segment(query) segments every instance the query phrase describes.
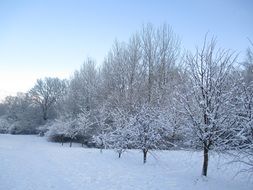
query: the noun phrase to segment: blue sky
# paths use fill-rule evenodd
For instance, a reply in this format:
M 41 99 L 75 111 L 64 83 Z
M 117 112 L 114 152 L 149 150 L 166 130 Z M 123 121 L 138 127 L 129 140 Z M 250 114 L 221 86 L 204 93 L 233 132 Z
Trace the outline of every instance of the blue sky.
M 183 48 L 192 50 L 198 45 L 202 43 L 205 33 L 209 31 L 210 34 L 217 36 L 218 45 L 225 48 L 229 48 L 241 53 L 240 59 L 242 59 L 246 48 L 249 45 L 247 37 L 253 40 L 253 1 L 249 0 L 169 0 L 165 1 L 159 0 L 86 0 L 81 1 L 75 0 L 32 0 L 28 1 L 18 0 L 0 0 L 0 96 L 19 91 L 26 91 L 33 86 L 37 78 L 42 78 L 46 76 L 69 77 L 75 70 L 79 68 L 87 56 L 93 57 L 100 64 L 116 38 L 120 41 L 126 41 L 135 31 L 139 30 L 142 24 L 149 22 L 157 26 L 165 22 L 171 25 L 182 41 Z

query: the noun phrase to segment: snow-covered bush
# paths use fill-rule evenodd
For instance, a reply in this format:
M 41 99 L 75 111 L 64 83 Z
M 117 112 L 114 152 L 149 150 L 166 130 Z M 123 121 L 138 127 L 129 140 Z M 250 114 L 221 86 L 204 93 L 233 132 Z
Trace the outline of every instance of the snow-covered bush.
M 64 121 L 59 119 L 49 123 L 43 127 L 47 128 L 47 133 L 46 131 L 45 136 L 49 137 L 50 140 L 55 141 L 60 141 L 63 145 L 63 143 L 65 139 L 63 138 L 67 137 L 65 135 L 67 127 L 67 123 Z
M 0 133 L 5 133 L 3 134 L 8 133 L 9 133 L 10 128 L 10 124 L 5 118 L 1 117 L 0 120 Z
M 52 121 L 48 123 L 44 126 L 42 128 L 45 132 L 45 127 L 47 131 L 45 134 L 47 136 L 52 140 L 55 141 L 59 141 L 63 143 L 65 141 L 70 141 L 70 146 L 72 146 L 72 142 L 74 141 L 81 142 L 83 145 L 85 142 L 85 140 L 88 135 L 91 135 L 91 127 L 94 123 L 89 122 L 89 120 L 86 115 L 82 114 L 77 118 L 73 118 L 69 117 L 67 118 L 63 117 L 59 119 Z

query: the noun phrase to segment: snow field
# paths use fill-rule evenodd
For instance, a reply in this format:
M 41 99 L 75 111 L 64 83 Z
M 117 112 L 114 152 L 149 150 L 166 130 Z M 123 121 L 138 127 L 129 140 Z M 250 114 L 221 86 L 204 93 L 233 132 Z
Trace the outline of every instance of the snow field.
M 42 137 L 21 135 L 0 135 L 0 190 L 45 190 L 49 189 L 60 190 L 249 190 L 253 189 L 253 183 L 249 179 L 246 174 L 242 174 L 234 178 L 234 176 L 241 166 L 237 164 L 229 165 L 225 165 L 228 159 L 213 154 L 210 158 L 209 169 L 207 178 L 200 177 L 202 162 L 202 152 L 178 151 L 156 151 L 148 155 L 148 159 L 146 165 L 142 164 L 142 153 L 138 150 L 130 150 L 123 154 L 122 158 L 118 159 L 116 153 L 112 150 L 103 150 L 103 154 L 97 149 L 92 149 L 82 148 L 79 144 L 75 144 L 71 149 L 66 143 L 63 147 L 58 143 L 47 142 L 46 138 Z

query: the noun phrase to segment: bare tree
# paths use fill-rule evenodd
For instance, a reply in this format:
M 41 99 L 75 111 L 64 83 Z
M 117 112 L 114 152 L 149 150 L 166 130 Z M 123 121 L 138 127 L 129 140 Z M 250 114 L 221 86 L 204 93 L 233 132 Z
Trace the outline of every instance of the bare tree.
M 158 60 L 158 65 L 156 71 L 156 75 L 158 86 L 159 92 L 161 96 L 165 96 L 166 92 L 165 90 L 167 85 L 172 81 L 173 81 L 173 72 L 174 72 L 176 68 L 176 64 L 180 54 L 180 41 L 178 37 L 174 32 L 170 26 L 166 24 L 164 24 L 157 30 L 158 50 L 158 57 L 157 62 Z
M 64 93 L 65 95 L 67 85 L 65 80 L 61 80 L 58 78 L 47 78 L 43 79 L 38 79 L 35 85 L 29 92 L 30 97 L 34 103 L 40 106 L 43 114 L 43 119 L 46 121 L 48 119 L 48 115 L 49 111 L 57 101 L 58 100 L 63 97 Z
M 244 68 L 244 79 L 247 84 L 248 84 L 253 81 L 253 44 L 249 39 L 250 44 L 250 48 L 249 46 L 246 52 L 246 59 L 243 64 Z
M 87 58 L 80 69 L 76 71 L 70 81 L 70 83 L 65 101 L 65 110 L 70 113 L 74 116 L 76 117 L 84 110 L 88 111 L 92 110 L 96 107 L 98 82 L 98 73 L 96 69 L 96 64 L 94 60 L 90 58 Z
M 143 26 L 141 36 L 142 41 L 143 57 L 143 64 L 144 66 L 147 70 L 147 78 L 148 82 L 147 87 L 147 92 L 148 102 L 151 102 L 153 97 L 153 92 L 155 65 L 157 63 L 158 43 L 157 36 L 155 30 L 155 28 L 150 24 L 145 25 L 147 26 Z
M 142 84 L 142 78 L 144 74 L 144 70 L 141 63 L 142 53 L 140 36 L 137 33 L 130 38 L 127 48 L 127 90 L 127 101 L 131 112 L 134 108 L 136 104 L 140 101 L 142 92 L 141 93 L 142 88 L 140 87 L 144 84 Z

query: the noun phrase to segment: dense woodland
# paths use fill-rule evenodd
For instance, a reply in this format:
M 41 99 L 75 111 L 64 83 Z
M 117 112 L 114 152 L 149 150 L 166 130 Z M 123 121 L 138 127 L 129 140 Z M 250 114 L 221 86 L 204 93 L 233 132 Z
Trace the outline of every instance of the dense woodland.
M 184 49 L 179 38 L 168 24 L 158 27 L 147 23 L 126 42 L 115 41 L 111 49 L 106 56 L 103 62 L 98 64 L 91 58 L 86 59 L 80 69 L 75 72 L 70 79 L 63 80 L 56 78 L 50 78 L 38 79 L 34 87 L 26 93 L 19 93 L 15 96 L 6 97 L 0 105 L 0 132 L 15 134 L 35 134 L 46 135 L 50 140 L 63 143 L 68 142 L 78 142 L 89 147 L 106 148 L 115 149 L 119 158 L 126 149 L 141 149 L 143 154 L 143 163 L 147 161 L 148 152 L 152 150 L 184 149 L 199 150 L 203 151 L 203 166 L 202 175 L 206 176 L 208 167 L 209 151 L 226 152 L 233 155 L 235 159 L 244 163 L 246 170 L 253 172 L 253 51 L 253 44 L 249 39 L 249 47 L 246 51 L 244 61 L 239 61 L 237 52 L 218 47 L 216 38 L 211 38 L 208 34 L 203 40 L 203 45 L 194 51 L 181 51 Z

